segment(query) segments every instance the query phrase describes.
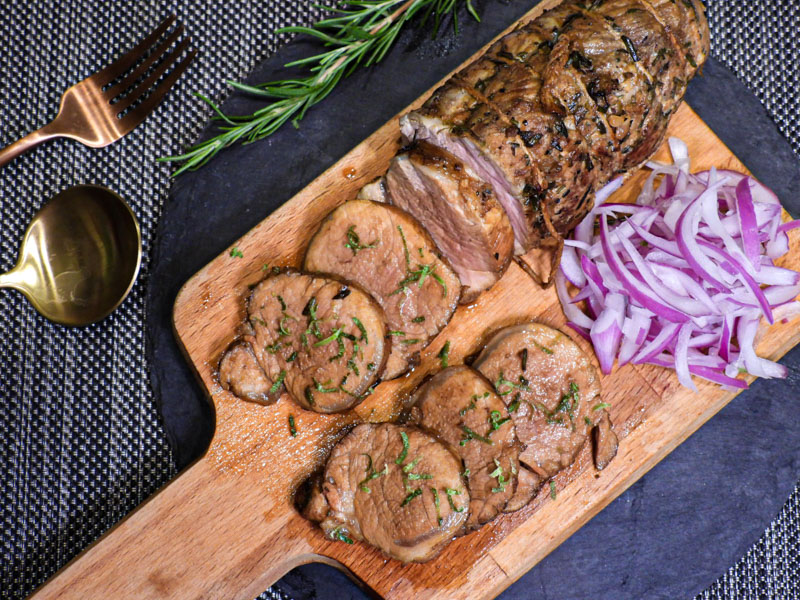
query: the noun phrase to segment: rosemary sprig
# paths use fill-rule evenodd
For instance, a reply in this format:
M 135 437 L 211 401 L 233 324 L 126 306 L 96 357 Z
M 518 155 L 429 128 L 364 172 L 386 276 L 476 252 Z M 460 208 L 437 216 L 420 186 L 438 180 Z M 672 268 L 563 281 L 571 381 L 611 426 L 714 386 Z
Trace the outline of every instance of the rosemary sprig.
M 318 54 L 287 63 L 286 68 L 301 67 L 309 71 L 305 77 L 278 80 L 252 85 L 226 81 L 234 89 L 270 99 L 269 104 L 249 115 L 233 116 L 224 114 L 216 103 L 198 92 L 194 95 L 212 107 L 218 120 L 223 122 L 218 135 L 191 147 L 183 154 L 159 158 L 163 162 L 184 162 L 173 175 L 198 168 L 206 163 L 221 150 L 239 141 L 249 143 L 271 135 L 289 121 L 296 127 L 308 110 L 329 95 L 339 82 L 361 66 L 368 67 L 381 61 L 394 43 L 404 26 L 416 16 L 422 13 L 422 24 L 432 17 L 434 21 L 434 36 L 438 31 L 440 23 L 447 15 L 451 15 L 454 29 L 458 30 L 458 11 L 462 4 L 476 21 L 481 21 L 470 0 L 343 0 L 334 7 L 324 7 L 335 15 L 318 22 L 310 27 L 301 26 L 278 29 L 278 33 L 306 34 L 320 40 L 328 49 Z

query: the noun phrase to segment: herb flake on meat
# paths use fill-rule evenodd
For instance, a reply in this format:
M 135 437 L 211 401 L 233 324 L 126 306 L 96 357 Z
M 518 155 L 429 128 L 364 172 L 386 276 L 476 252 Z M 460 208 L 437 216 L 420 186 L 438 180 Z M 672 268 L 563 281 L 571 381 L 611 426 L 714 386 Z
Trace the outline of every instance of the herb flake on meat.
M 437 356 L 440 360 L 441 367 L 446 369 L 449 365 L 449 358 L 450 344 L 451 344 L 449 340 L 447 340 L 440 351 Z
M 272 394 L 276 393 L 280 388 L 286 376 L 286 370 L 281 370 L 276 380 L 270 388 L 268 393 Z
M 460 446 L 465 446 L 469 441 L 476 440 L 489 445 L 494 445 L 494 442 L 490 439 L 475 432 L 471 429 L 464 425 L 459 426 L 465 435 L 465 436 L 459 443 Z
M 417 488 L 408 494 L 401 503 L 401 507 L 404 507 L 409 504 L 412 500 L 416 498 L 422 494 L 422 488 Z
M 355 257 L 360 250 L 375 248 L 380 241 L 376 240 L 367 245 L 362 245 L 359 237 L 355 230 L 355 226 L 350 225 L 346 233 L 347 242 L 343 245 L 351 250 Z
M 450 488 L 446 488 L 445 490 L 451 509 L 455 512 L 459 513 L 464 511 L 466 507 L 456 507 L 456 506 L 453 500 L 453 496 L 462 494 L 462 491 Z
M 384 464 L 384 469 L 380 471 L 374 471 L 372 456 L 368 454 L 362 454 L 368 458 L 368 464 L 366 470 L 367 476 L 359 484 L 359 488 L 366 493 L 371 493 L 371 489 L 366 485 L 368 482 L 388 474 L 388 464 Z
M 406 459 L 409 448 L 409 444 L 408 435 L 404 431 L 400 431 L 400 435 L 403 444 L 403 448 L 401 452 L 395 460 L 395 463 L 399 465 L 403 463 Z

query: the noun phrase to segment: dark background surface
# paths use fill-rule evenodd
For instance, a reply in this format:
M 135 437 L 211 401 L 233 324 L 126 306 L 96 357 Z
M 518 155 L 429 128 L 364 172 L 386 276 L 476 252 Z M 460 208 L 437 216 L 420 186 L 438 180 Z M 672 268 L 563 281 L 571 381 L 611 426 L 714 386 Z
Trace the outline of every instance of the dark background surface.
M 175 10 L 195 36 L 203 54 L 162 108 L 142 127 L 116 145 L 98 152 L 60 141 L 21 158 L 0 173 L 0 199 L 6 227 L 0 231 L 1 267 L 11 267 L 23 226 L 49 194 L 80 181 L 109 184 L 129 199 L 142 222 L 145 245 L 144 271 L 129 300 L 107 321 L 83 330 L 65 330 L 46 323 L 15 295 L 0 291 L 6 345 L 0 352 L 0 455 L 2 474 L 0 595 L 20 598 L 173 475 L 176 469 L 201 452 L 212 430 L 211 414 L 174 348 L 169 307 L 183 281 L 528 8 L 530 2 L 478 2 L 485 23 L 478 27 L 462 19 L 462 34 L 433 42 L 409 32 L 383 65 L 350 79 L 295 130 L 287 128 L 269 140 L 221 154 L 206 170 L 178 179 L 166 204 L 169 169 L 152 161 L 195 139 L 209 112 L 187 97 L 193 89 L 220 97 L 222 77 L 240 78 L 284 39 L 271 33 L 276 26 L 310 22 L 320 13 L 303 2 L 230 2 L 216 8 L 205 2 L 148 2 L 119 6 L 90 1 L 13 3 L 0 0 L 0 31 L 19 51 L 0 55 L 0 67 L 18 87 L 0 90 L 0 140 L 7 143 L 44 123 L 66 86 L 92 72 L 168 13 Z M 797 491 L 781 510 L 800 474 L 800 430 L 795 413 L 800 357 L 797 350 L 787 357 L 791 377 L 785 382 L 759 382 L 510 589 L 506 598 L 681 598 L 701 592 L 704 598 L 798 598 L 798 526 L 800 511 Z M 712 52 L 760 95 L 761 103 L 718 64 L 708 64 L 705 78 L 693 82 L 688 100 L 755 173 L 776 189 L 790 210 L 797 207 L 798 166 L 763 107 L 800 150 L 796 118 L 798 108 L 797 75 L 784 67 L 798 58 L 798 8 L 788 3 L 711 1 Z M 317 565 L 297 569 L 263 597 L 322 598 L 364 597 L 359 590 L 332 569 Z M 269 64 L 258 66 L 253 79 L 266 77 L 273 66 L 309 49 L 295 43 Z M 231 110 L 244 109 L 250 100 L 234 97 Z M 154 401 L 164 410 L 161 423 Z

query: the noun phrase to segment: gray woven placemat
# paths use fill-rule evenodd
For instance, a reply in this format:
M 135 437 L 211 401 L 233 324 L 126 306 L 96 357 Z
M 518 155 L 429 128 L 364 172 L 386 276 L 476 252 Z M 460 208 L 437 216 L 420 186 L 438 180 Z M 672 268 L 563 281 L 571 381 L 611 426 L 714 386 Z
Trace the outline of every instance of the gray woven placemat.
M 84 329 L 66 329 L 44 322 L 18 294 L 0 290 L 0 559 L 0 597 L 20 599 L 172 477 L 176 470 L 159 421 L 149 385 L 144 349 L 144 291 L 147 284 L 150 246 L 169 186 L 169 168 L 153 160 L 195 140 L 210 111 L 187 97 L 191 91 L 202 91 L 216 99 L 226 94 L 222 79 L 239 79 L 286 39 L 271 32 L 282 25 L 308 23 L 320 15 L 307 1 L 185 0 L 109 3 L 98 0 L 0 0 L 0 69 L 5 84 L 0 88 L 0 144 L 7 144 L 43 124 L 55 112 L 61 92 L 126 48 L 170 12 L 176 12 L 202 50 L 199 60 L 158 111 L 136 132 L 106 149 L 92 150 L 70 142 L 55 142 L 34 151 L 0 170 L 0 270 L 11 269 L 25 225 L 46 199 L 67 186 L 80 182 L 109 184 L 131 203 L 141 222 L 145 253 L 141 278 L 122 307 L 103 323 Z M 790 0 L 780 3 L 769 0 L 710 0 L 713 54 L 733 69 L 756 92 L 800 155 L 800 85 L 796 64 L 800 56 L 800 3 Z M 759 542 L 700 598 L 792 598 L 800 573 L 800 492 L 798 488 Z M 278 591 L 268 591 L 261 598 L 284 598 Z

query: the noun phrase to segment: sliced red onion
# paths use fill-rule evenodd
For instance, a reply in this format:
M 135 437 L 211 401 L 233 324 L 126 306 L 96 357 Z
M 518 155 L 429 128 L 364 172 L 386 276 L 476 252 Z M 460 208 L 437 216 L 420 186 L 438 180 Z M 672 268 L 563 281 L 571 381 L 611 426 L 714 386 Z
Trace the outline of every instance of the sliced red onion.
M 619 349 L 620 341 L 622 336 L 623 316 L 625 314 L 626 300 L 622 294 L 612 293 L 606 297 L 606 306 L 592 326 L 590 332 L 590 337 L 603 373 L 610 374 Z
M 674 165 L 647 164 L 652 170 L 635 205 L 606 201 L 622 182 L 618 179 L 598 193 L 595 207 L 576 229 L 572 240 L 566 241 L 563 265 L 556 279 L 556 289 L 570 326 L 593 343 L 603 372 L 609 373 L 616 357 L 620 363 L 655 364 L 674 369 L 682 385 L 694 390 L 693 375 L 730 388 L 748 387 L 739 376 L 744 371 L 760 377 L 786 377 L 786 368 L 757 356 L 753 347 L 761 318 L 786 320 L 800 315 L 800 273 L 776 266 L 773 261 L 789 251 L 788 232 L 800 226 L 800 220 L 783 224 L 781 204 L 773 192 L 744 173 L 714 169 L 690 175 L 687 146 L 681 141 L 671 138 Z M 573 296 L 567 289 L 567 280 L 578 290 Z
M 761 247 L 759 239 L 755 209 L 750 188 L 750 178 L 746 177 L 741 179 L 736 188 L 736 210 L 741 230 L 741 235 L 745 253 L 747 257 L 754 266 L 758 270 L 760 266 L 760 261 Z

